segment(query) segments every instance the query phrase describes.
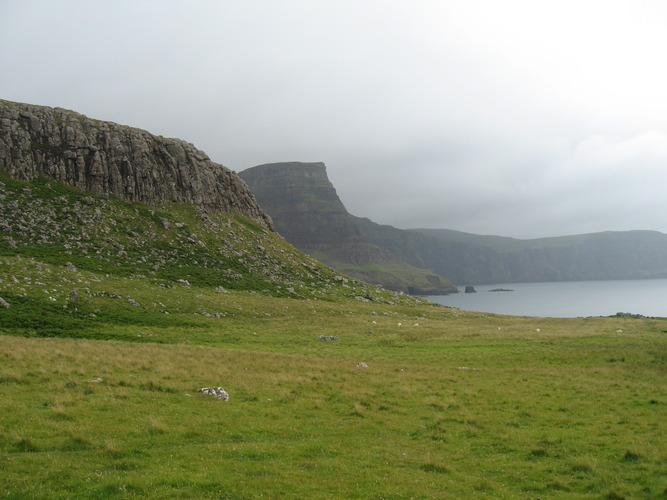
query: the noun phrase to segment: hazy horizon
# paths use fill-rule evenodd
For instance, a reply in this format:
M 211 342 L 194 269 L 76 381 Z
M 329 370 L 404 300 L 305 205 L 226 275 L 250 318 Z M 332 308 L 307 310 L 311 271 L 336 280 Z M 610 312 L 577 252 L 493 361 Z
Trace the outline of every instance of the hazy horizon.
M 461 0 L 379 1 L 270 0 L 176 2 L 155 0 L 100 2 L 80 0 L 4 0 L 0 5 L 0 99 L 67 108 L 101 120 L 108 120 L 191 142 L 217 162 L 237 171 L 265 163 L 288 161 L 324 162 L 333 185 L 349 213 L 400 228 L 439 228 L 524 239 L 607 231 L 652 230 L 667 233 L 665 186 L 667 182 L 667 68 L 660 62 L 667 42 L 667 4 L 652 0 L 564 0 L 560 2 Z

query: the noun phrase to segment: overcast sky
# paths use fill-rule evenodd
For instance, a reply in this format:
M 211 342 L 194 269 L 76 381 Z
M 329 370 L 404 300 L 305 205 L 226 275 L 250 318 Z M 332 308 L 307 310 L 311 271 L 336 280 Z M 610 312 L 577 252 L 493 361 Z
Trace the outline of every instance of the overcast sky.
M 95 118 L 143 128 L 155 134 L 184 139 L 208 153 L 213 160 L 238 171 L 263 163 L 286 161 L 322 161 L 348 212 L 400 228 L 429 227 L 526 238 L 614 230 L 649 229 L 667 232 L 667 7 L 665 0 L 181 0 L 0 0 L 0 99 L 68 108 Z

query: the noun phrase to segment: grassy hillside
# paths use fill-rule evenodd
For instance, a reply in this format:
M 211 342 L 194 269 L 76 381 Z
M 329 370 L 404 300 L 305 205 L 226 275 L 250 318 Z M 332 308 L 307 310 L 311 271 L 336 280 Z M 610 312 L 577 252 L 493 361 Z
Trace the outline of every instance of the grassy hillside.
M 596 499 L 667 498 L 667 418 L 667 319 L 600 318 L 558 319 L 514 317 L 466 312 L 430 304 L 406 295 L 384 292 L 339 275 L 290 247 L 283 240 L 240 217 L 200 213 L 188 205 L 153 207 L 91 197 L 52 183 L 22 184 L 2 178 L 0 280 L 0 338 L 0 497 L 14 499 L 142 498 L 295 499 L 367 498 Z M 197 392 L 201 387 L 223 386 L 231 398 L 224 402 Z
M 205 212 L 194 205 L 173 203 L 157 207 L 110 198 L 90 196 L 76 189 L 52 181 L 40 180 L 30 183 L 22 182 L 0 175 L 0 255 L 26 257 L 57 266 L 63 272 L 83 271 L 101 274 L 106 278 L 123 279 L 136 278 L 165 288 L 191 285 L 260 292 L 276 296 L 308 297 L 367 296 L 380 301 L 416 301 L 404 295 L 380 291 L 363 283 L 345 278 L 287 243 L 283 239 L 245 217 L 221 212 Z M 80 288 L 80 276 L 74 281 L 61 281 L 59 294 L 69 293 L 68 286 Z

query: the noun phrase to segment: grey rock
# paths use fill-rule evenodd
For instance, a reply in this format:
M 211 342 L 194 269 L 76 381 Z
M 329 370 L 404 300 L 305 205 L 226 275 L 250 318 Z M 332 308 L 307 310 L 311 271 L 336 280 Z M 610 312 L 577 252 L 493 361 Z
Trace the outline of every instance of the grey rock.
M 44 177 L 73 186 L 96 195 L 113 195 L 126 199 L 156 205 L 171 201 L 197 204 L 207 210 L 223 210 L 230 213 L 235 212 L 248 216 L 265 228 L 272 229 L 272 221 L 260 209 L 245 182 L 229 169 L 210 160 L 207 155 L 186 141 L 155 136 L 146 131 L 109 122 L 94 120 L 69 110 L 32 105 L 0 100 L 0 169 L 15 179 L 30 181 L 38 177 Z M 94 203 L 94 198 L 87 197 L 82 201 L 87 204 Z
M 135 307 L 139 307 L 140 305 L 136 300 L 131 297 L 127 296 L 129 297 L 126 297 L 127 302 L 131 305 Z
M 11 305 L 7 302 L 1 297 L 0 298 L 0 307 L 7 308 L 11 307 L 9 306 Z
M 221 387 L 206 387 L 199 390 L 200 393 L 213 396 L 217 399 L 227 401 L 229 400 L 229 396 L 227 392 Z

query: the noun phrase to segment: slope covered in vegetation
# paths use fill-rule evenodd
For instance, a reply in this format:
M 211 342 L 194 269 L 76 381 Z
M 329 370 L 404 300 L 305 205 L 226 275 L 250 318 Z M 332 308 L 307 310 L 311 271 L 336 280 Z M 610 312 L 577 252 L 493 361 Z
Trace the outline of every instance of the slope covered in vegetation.
M 78 498 L 322 498 L 553 498 L 574 499 L 665 498 L 666 458 L 662 438 L 667 431 L 667 320 L 624 317 L 564 319 L 522 318 L 465 312 L 426 303 L 411 296 L 383 291 L 341 276 L 289 246 L 280 237 L 240 216 L 199 212 L 194 206 L 177 204 L 158 208 L 109 198 L 93 197 L 50 181 L 26 183 L 3 178 L 0 204 L 3 208 L 0 278 L 0 491 L 3 498 L 71 499 Z M 224 402 L 198 392 L 202 387 L 223 387 L 231 398 Z
M 291 246 L 275 234 L 243 216 L 203 210 L 193 204 L 169 204 L 158 207 L 111 198 L 87 195 L 76 189 L 43 179 L 28 183 L 0 176 L 0 255 L 18 255 L 35 258 L 53 264 L 121 277 L 138 276 L 170 284 L 187 281 L 192 284 L 227 287 L 231 289 L 263 291 L 275 295 L 315 296 L 325 290 L 346 283 L 344 292 L 350 295 L 375 293 L 376 289 L 355 281 L 351 282 Z
M 284 499 L 379 498 L 547 498 L 582 499 L 665 498 L 666 464 L 663 436 L 667 433 L 667 319 L 622 317 L 562 319 L 524 318 L 474 313 L 437 306 L 405 294 L 389 292 L 342 275 L 295 249 L 257 218 L 187 203 L 163 202 L 154 205 L 86 192 L 41 177 L 25 182 L 0 175 L 0 497 L 10 499 L 149 498 Z M 199 392 L 204 387 L 223 387 L 230 398 L 225 402 Z

